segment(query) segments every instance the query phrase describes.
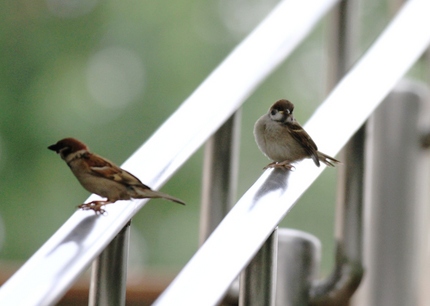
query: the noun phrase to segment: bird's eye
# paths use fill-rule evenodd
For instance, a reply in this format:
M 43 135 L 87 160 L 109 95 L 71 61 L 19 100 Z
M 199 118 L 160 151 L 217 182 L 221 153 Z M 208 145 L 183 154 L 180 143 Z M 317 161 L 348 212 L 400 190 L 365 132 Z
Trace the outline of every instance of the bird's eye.
M 277 114 L 277 110 L 276 109 L 272 109 L 271 112 L 272 117 L 273 116 Z

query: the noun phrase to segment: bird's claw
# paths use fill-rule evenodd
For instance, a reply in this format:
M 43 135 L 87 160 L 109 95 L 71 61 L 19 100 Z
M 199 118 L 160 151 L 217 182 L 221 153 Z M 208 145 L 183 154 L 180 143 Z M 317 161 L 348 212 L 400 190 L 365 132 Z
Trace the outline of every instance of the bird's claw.
M 105 215 L 106 213 L 106 211 L 101 207 L 111 202 L 101 201 L 94 201 L 87 203 L 83 203 L 77 207 L 83 210 L 92 210 L 94 211 L 96 215 Z
M 264 167 L 263 170 L 269 169 L 272 168 L 277 168 L 286 169 L 291 171 L 292 170 L 296 168 L 287 161 L 282 161 L 284 162 L 273 162 Z

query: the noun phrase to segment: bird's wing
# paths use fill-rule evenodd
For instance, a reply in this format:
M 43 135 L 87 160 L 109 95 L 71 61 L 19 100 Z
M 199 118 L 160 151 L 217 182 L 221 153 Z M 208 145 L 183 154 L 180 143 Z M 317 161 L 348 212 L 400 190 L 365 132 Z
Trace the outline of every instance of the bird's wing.
M 295 122 L 287 122 L 285 123 L 287 127 L 291 133 L 292 137 L 300 144 L 313 160 L 318 167 L 320 165 L 319 160 L 318 153 L 318 149 L 316 145 L 312 139 L 308 134 L 300 125 L 297 121 L 293 121 Z
M 91 158 L 88 159 L 92 173 L 97 176 L 112 180 L 124 185 L 131 186 L 138 186 L 150 189 L 149 187 L 145 185 L 136 177 L 127 171 L 117 166 L 111 162 L 95 154 L 92 154 Z

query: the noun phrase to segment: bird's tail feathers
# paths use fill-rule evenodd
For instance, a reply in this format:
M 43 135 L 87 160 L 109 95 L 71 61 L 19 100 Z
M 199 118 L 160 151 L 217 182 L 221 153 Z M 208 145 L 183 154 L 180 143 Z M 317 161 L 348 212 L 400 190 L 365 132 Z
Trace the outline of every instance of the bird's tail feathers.
M 336 165 L 334 164 L 340 164 L 342 163 L 338 160 L 319 151 L 318 152 L 318 156 L 319 160 L 328 166 L 334 167 Z
M 131 198 L 161 198 L 169 200 L 180 204 L 185 205 L 183 201 L 179 199 L 164 193 L 150 189 L 136 188 L 134 188 L 135 194 L 131 196 L 133 197 Z

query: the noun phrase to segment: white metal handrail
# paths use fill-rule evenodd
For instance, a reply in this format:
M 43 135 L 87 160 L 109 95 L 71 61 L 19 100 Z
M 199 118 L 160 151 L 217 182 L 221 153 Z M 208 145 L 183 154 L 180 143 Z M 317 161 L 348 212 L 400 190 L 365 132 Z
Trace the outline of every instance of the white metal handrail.
M 310 160 L 299 163 L 294 172 L 284 172 L 280 170 L 266 171 L 238 202 L 161 296 L 157 300 L 154 305 L 215 305 L 222 297 L 231 283 L 258 250 L 279 222 L 291 208 L 296 201 L 324 169 L 316 168 Z M 430 2 L 426 0 L 409 0 L 378 39 L 355 66 L 342 80 L 305 126 L 317 143 L 324 143 L 324 150 L 329 154 L 336 154 L 360 127 L 399 80 L 415 62 L 430 44 L 430 19 L 428 15 Z M 326 137 L 334 134 L 337 137 Z
M 144 182 L 154 188 L 159 188 L 231 115 L 260 83 L 290 54 L 307 35 L 316 24 L 338 0 L 318 0 L 300 1 L 284 0 L 273 11 L 226 59 L 158 130 L 147 142 L 124 163 L 123 167 L 133 172 Z M 96 216 L 91 212 L 77 211 L 0 289 L 0 305 L 49 305 L 58 301 L 74 281 L 146 202 L 144 199 L 135 201 L 120 203 L 106 207 L 107 216 Z M 94 195 L 89 200 L 97 199 Z M 198 109 L 200 116 L 195 115 Z
M 284 1 L 275 10 L 211 75 L 161 128 L 123 165 L 138 175 L 144 182 L 158 189 L 182 164 L 241 104 L 252 91 L 293 49 L 336 1 L 305 2 Z M 305 161 L 297 165 L 295 172 L 266 171 L 241 199 L 160 298 L 156 301 L 156 305 L 213 305 L 220 299 L 231 282 L 256 252 L 276 225 L 324 169 L 314 167 L 311 161 Z M 430 42 L 430 19 L 427 15 L 430 5 L 427 0 L 410 0 L 366 54 L 340 83 L 305 126 L 308 131 L 327 154 L 335 154 L 361 125 L 400 78 L 414 63 Z M 146 201 L 122 202 L 108 207 L 108 215 L 101 217 L 88 212 L 78 211 L 44 244 L 0 290 L 0 305 L 47 305 L 55 303 L 85 268 L 104 248 Z M 218 109 L 203 118 L 196 118 L 193 112 L 197 107 L 207 112 L 214 103 Z M 278 23 L 290 25 L 283 29 Z M 194 125 L 189 125 L 191 114 Z

